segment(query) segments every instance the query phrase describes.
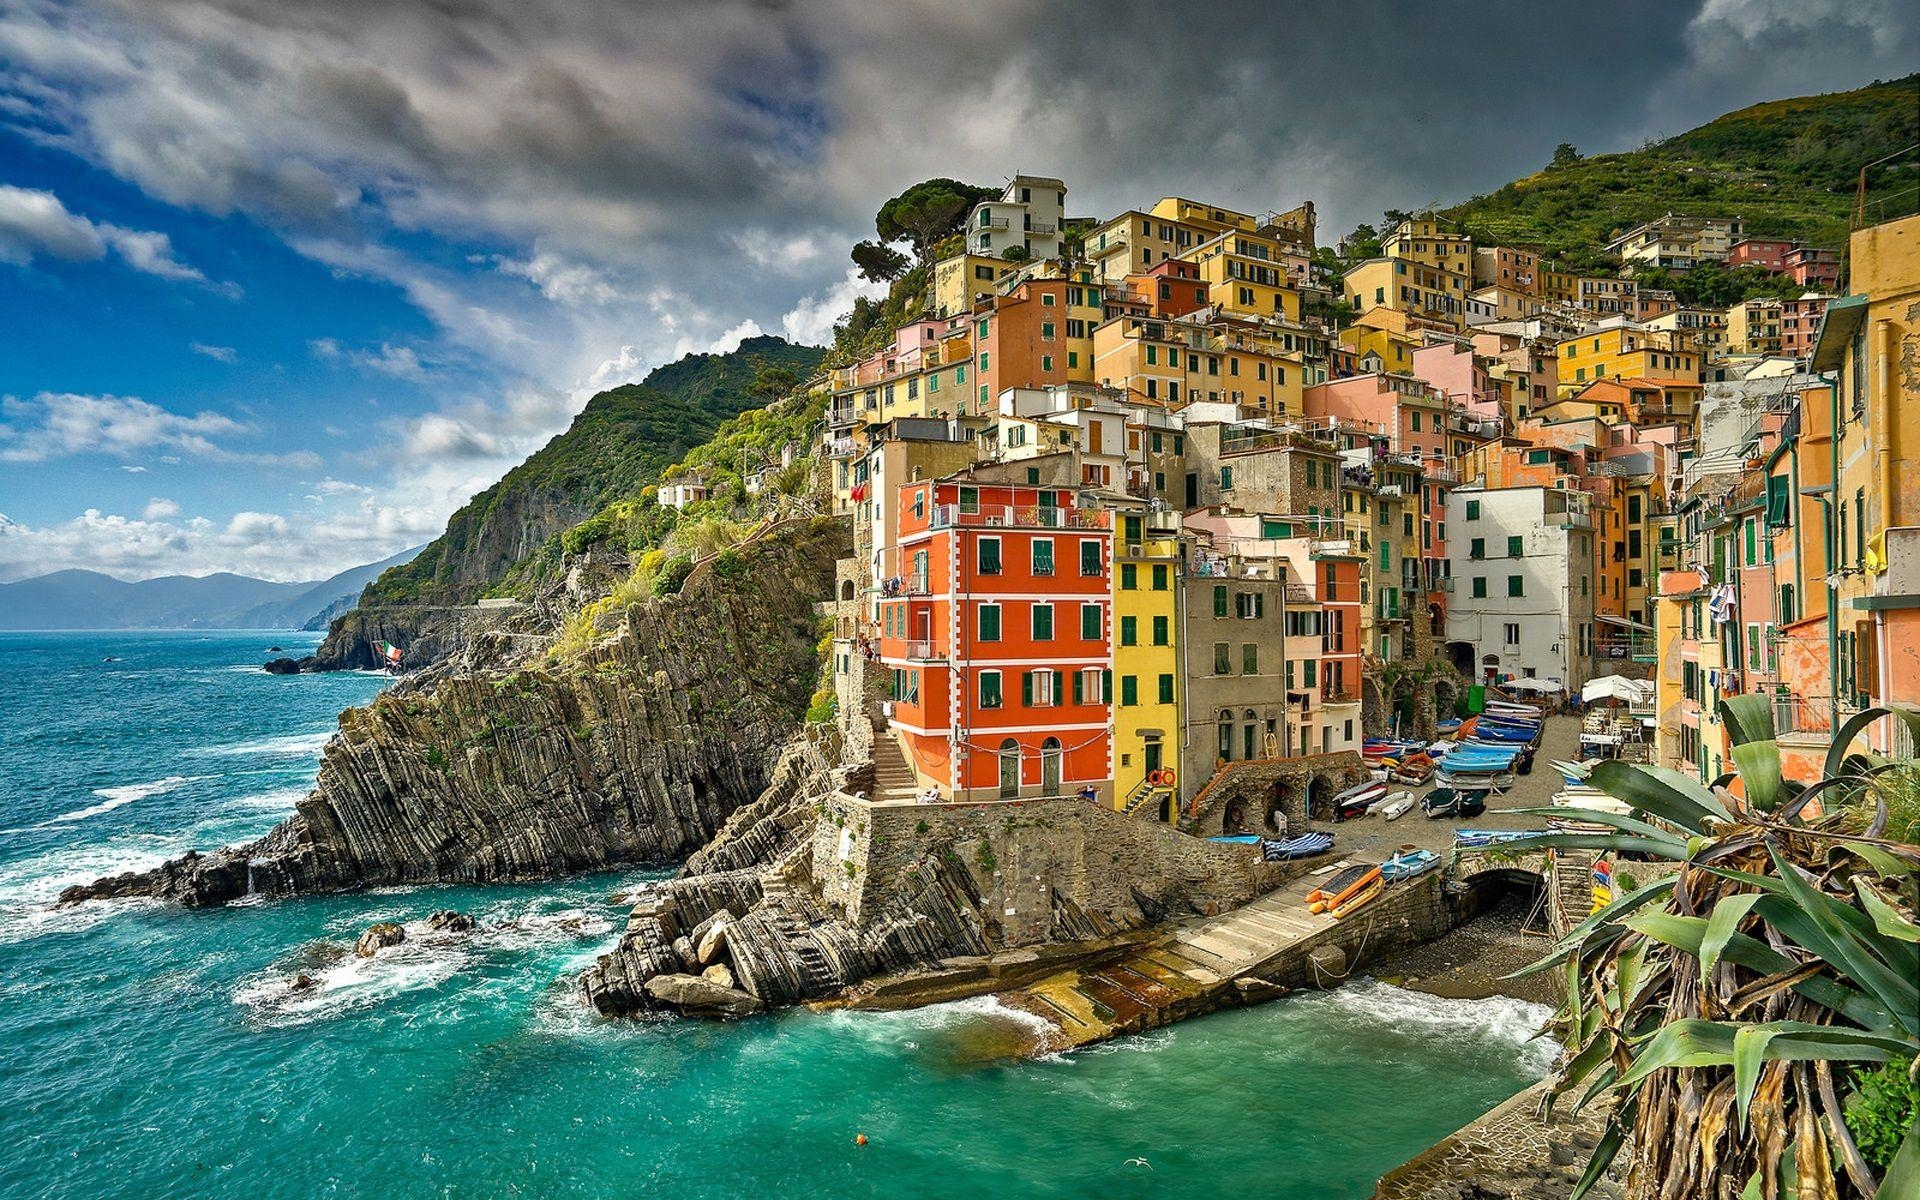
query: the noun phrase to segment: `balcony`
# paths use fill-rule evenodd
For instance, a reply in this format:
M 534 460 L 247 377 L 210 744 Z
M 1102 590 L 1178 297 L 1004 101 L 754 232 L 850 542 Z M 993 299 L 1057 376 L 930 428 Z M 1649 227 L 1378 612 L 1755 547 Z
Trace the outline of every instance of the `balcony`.
M 1591 530 L 1593 526 L 1592 518 L 1588 512 L 1567 510 L 1562 512 L 1545 514 L 1546 525 L 1583 530 Z
M 905 643 L 905 656 L 909 661 L 922 662 L 943 662 L 947 659 L 945 652 L 936 647 L 931 640 L 910 640 Z
M 827 440 L 825 449 L 828 457 L 834 459 L 848 459 L 859 457 L 861 447 L 853 437 L 840 437 Z
M 981 505 L 972 510 L 963 510 L 960 506 L 949 504 L 935 506 L 931 528 L 985 527 L 1068 529 L 1110 529 L 1111 513 L 1104 511 L 1050 507 Z
M 975 230 L 1006 230 L 1010 228 L 1009 218 L 997 217 L 990 217 L 985 219 L 974 221 Z

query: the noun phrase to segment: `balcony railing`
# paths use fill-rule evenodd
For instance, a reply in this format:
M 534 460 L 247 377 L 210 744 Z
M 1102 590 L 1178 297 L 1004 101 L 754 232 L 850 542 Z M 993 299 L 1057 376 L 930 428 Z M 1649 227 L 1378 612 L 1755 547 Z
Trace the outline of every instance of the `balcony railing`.
M 1105 511 L 1051 507 L 983 505 L 968 511 L 956 505 L 937 505 L 933 513 L 932 527 L 936 529 L 963 526 L 1070 529 L 1107 529 L 1111 527 L 1111 514 Z
M 929 640 L 909 640 L 906 644 L 905 654 L 908 660 L 926 662 L 944 660 L 945 656 L 944 652 L 938 650 L 933 642 Z
M 1550 526 L 1558 526 L 1573 529 L 1593 529 L 1592 517 L 1588 513 L 1569 510 L 1564 512 L 1546 514 L 1545 523 Z
M 851 437 L 841 437 L 827 440 L 826 445 L 826 453 L 829 458 L 844 459 L 858 457 L 859 447 L 855 439 Z
M 984 220 L 979 220 L 974 223 L 974 228 L 990 230 L 1007 230 L 1010 226 L 1009 218 L 999 217 L 990 217 Z

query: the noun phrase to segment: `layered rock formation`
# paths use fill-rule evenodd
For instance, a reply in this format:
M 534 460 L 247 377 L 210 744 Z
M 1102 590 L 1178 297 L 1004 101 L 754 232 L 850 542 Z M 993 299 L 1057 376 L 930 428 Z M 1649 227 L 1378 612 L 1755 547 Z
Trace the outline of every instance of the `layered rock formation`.
M 368 706 L 342 714 L 339 734 L 325 749 L 319 781 L 293 817 L 253 844 L 183 857 L 152 871 L 116 877 L 68 890 L 62 902 L 128 895 L 155 896 L 198 905 L 222 903 L 251 893 L 284 894 L 353 889 L 367 885 L 511 882 L 679 859 L 706 843 L 734 811 L 766 790 L 783 742 L 799 724 L 817 672 L 815 602 L 831 595 L 833 562 L 847 550 L 845 523 L 826 518 L 788 523 L 736 556 L 741 567 L 727 579 L 696 571 L 680 594 L 636 606 L 621 617 L 617 631 L 568 664 L 479 673 L 446 670 L 407 680 Z

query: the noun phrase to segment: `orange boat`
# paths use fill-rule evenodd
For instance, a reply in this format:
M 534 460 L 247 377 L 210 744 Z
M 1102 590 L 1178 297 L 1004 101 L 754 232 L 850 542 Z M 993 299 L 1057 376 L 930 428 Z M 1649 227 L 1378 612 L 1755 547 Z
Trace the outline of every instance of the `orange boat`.
M 1362 893 L 1369 885 L 1380 885 L 1380 872 L 1378 866 L 1362 864 L 1339 872 L 1323 886 L 1307 896 L 1309 912 L 1338 912 L 1340 906 Z
M 1337 920 L 1342 919 L 1368 904 L 1383 892 L 1384 883 L 1377 868 L 1372 873 L 1370 881 L 1356 892 L 1331 908 L 1331 915 Z

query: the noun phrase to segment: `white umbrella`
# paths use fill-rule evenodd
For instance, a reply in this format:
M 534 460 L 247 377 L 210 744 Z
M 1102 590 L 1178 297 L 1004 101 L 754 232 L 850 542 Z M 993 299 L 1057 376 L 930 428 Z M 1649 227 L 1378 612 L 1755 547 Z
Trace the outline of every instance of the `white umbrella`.
M 1652 702 L 1654 695 L 1653 681 L 1631 679 L 1617 674 L 1587 681 L 1582 690 L 1582 701 L 1589 702 L 1603 698 L 1620 699 L 1630 704 L 1643 705 Z
M 1500 686 L 1509 691 L 1532 691 L 1544 693 L 1557 693 L 1564 690 L 1558 679 L 1522 678 L 1510 681 Z

